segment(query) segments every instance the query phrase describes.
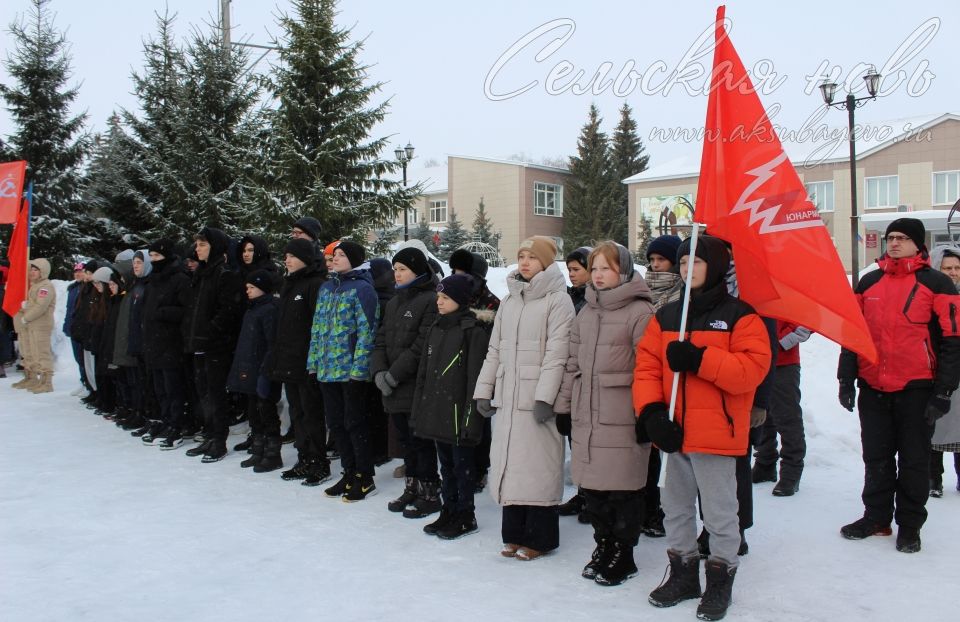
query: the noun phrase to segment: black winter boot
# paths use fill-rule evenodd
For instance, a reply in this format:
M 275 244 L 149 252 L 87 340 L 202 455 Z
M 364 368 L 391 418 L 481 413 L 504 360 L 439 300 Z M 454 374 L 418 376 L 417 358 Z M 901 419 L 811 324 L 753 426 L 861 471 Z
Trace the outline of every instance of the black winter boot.
M 584 579 L 595 580 L 600 569 L 605 563 L 610 543 L 607 538 L 599 538 L 595 548 L 591 555 L 591 560 L 584 566 L 581 575 Z
M 249 433 L 245 439 L 245 440 L 235 445 L 233 448 L 234 451 L 246 451 L 249 453 L 253 453 L 252 449 L 254 444 L 254 440 L 257 435 Z
M 332 486 L 324 490 L 325 495 L 332 498 L 341 497 L 348 492 L 355 477 L 360 475 L 352 472 L 344 471 L 340 480 Z
M 259 464 L 263 456 L 266 439 L 263 435 L 256 435 L 248 438 L 249 444 L 245 447 L 238 449 L 244 442 L 237 445 L 233 448 L 238 451 L 245 449 L 249 450 L 250 457 L 242 461 L 240 465 L 243 468 L 255 467 Z
M 272 436 L 270 437 L 264 437 L 263 453 L 259 461 L 254 465 L 253 469 L 255 473 L 261 473 L 273 471 L 283 467 L 281 453 L 282 441 L 280 436 Z M 251 448 L 255 449 L 255 446 Z
M 706 589 L 697 610 L 697 618 L 701 620 L 713 621 L 720 620 L 724 617 L 730 604 L 732 588 L 737 570 L 718 560 L 711 560 L 706 563 Z
M 403 511 L 417 499 L 418 479 L 411 477 L 405 477 L 405 487 L 402 494 L 397 498 L 388 503 L 388 511 L 398 513 Z
M 308 461 L 304 456 L 300 455 L 297 461 L 293 467 L 285 471 L 281 475 L 281 479 L 288 481 L 305 479 L 308 475 Z
M 775 464 L 765 465 L 755 461 L 751 471 L 752 482 L 755 484 L 765 482 L 777 482 L 777 465 Z
M 185 454 L 189 457 L 194 457 L 204 455 L 213 444 L 213 440 L 212 439 L 206 440 L 200 444 L 186 451 Z
M 429 482 L 418 480 L 417 496 L 412 505 L 402 511 L 404 517 L 413 519 L 424 518 L 441 510 L 441 502 L 439 498 L 439 482 Z
M 439 517 L 434 521 L 424 526 L 423 531 L 428 535 L 435 535 L 453 519 L 455 515 L 451 510 L 444 506 L 440 511 Z
M 227 454 L 226 442 L 222 439 L 212 439 L 209 447 L 201 459 L 201 462 L 206 463 L 211 463 L 221 461 Z
M 666 582 L 651 592 L 648 598 L 648 602 L 657 607 L 672 607 L 685 600 L 701 597 L 701 589 L 699 573 L 699 557 L 693 556 L 685 559 L 673 550 L 667 551 L 670 564 L 669 569 L 669 577 Z
M 308 462 L 307 473 L 307 477 L 300 483 L 304 486 L 312 487 L 317 486 L 331 479 L 331 474 L 329 462 L 324 458 L 311 458 Z
M 356 473 L 348 488 L 342 497 L 342 502 L 351 503 L 361 501 L 370 496 L 375 495 L 377 491 L 373 477 L 368 474 Z
M 608 586 L 618 586 L 628 579 L 636 576 L 638 570 L 634 560 L 633 552 L 634 546 L 620 541 L 614 541 L 605 562 L 600 568 L 594 581 L 599 585 Z
M 896 548 L 899 552 L 908 553 L 915 553 L 921 550 L 920 530 L 910 527 L 900 526 L 898 530 L 896 541 Z
M 584 511 L 586 503 L 584 497 L 579 492 L 567 501 L 557 506 L 557 511 L 560 516 L 571 516 L 578 515 Z
M 436 534 L 440 539 L 449 540 L 456 539 L 469 534 L 476 532 L 478 528 L 475 516 L 475 513 L 473 509 L 461 511 L 456 514 L 438 530 Z

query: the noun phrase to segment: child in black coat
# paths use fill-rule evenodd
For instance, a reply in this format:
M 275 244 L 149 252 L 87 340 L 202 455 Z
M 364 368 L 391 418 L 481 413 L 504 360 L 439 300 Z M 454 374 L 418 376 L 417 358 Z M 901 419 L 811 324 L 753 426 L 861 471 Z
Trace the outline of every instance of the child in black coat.
M 427 335 L 419 366 L 412 412 L 414 433 L 419 437 L 435 441 L 440 464 L 442 506 L 440 518 L 424 527 L 424 532 L 445 539 L 455 539 L 477 530 L 474 508 L 475 467 L 475 450 L 483 435 L 483 418 L 477 411 L 473 395 L 476 381 L 487 352 L 489 336 L 469 306 L 473 289 L 473 278 L 467 275 L 458 274 L 445 278 L 437 287 L 437 305 L 439 316 Z

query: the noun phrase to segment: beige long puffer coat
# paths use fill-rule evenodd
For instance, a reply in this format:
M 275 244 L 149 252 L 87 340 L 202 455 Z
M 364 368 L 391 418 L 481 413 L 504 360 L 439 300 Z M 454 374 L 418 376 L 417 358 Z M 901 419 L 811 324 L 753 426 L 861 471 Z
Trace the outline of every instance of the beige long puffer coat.
M 635 273 L 630 281 L 616 288 L 599 292 L 589 285 L 586 293 L 587 305 L 578 315 L 571 332 L 570 351 L 563 384 L 554 409 L 558 412 L 570 412 L 572 421 L 572 450 L 571 469 L 574 482 L 580 487 L 593 490 L 639 490 L 646 485 L 650 444 L 637 445 L 635 426 L 636 419 L 632 401 L 632 388 L 636 347 L 654 311 L 650 289 L 639 273 Z
M 502 302 L 494 322 L 488 351 L 476 385 L 474 399 L 490 399 L 497 412 L 493 420 L 489 491 L 499 505 L 551 506 L 562 502 L 564 439 L 557 431 L 553 419 L 540 425 L 533 416 L 534 402 L 541 401 L 553 405 L 559 391 L 568 354 L 569 335 L 575 312 L 559 267 L 555 262 L 526 282 L 518 280 L 516 270 L 507 277 L 509 295 Z

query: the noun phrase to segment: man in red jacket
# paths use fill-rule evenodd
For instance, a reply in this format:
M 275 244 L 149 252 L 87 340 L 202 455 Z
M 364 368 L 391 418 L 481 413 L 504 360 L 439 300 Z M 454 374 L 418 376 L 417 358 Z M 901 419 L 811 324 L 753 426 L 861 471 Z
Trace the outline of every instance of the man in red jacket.
M 841 352 L 838 372 L 840 405 L 853 412 L 856 397 L 855 384 L 861 389 L 856 405 L 859 410 L 865 477 L 862 498 L 865 508 L 862 518 L 840 529 L 845 538 L 857 540 L 876 535 L 890 535 L 893 518 L 899 526 L 896 545 L 898 551 L 912 553 L 921 550 L 920 531 L 927 517 L 925 506 L 928 496 L 930 444 L 934 422 L 949 410 L 951 393 L 957 388 L 960 371 L 960 334 L 957 317 L 960 300 L 956 288 L 947 276 L 931 268 L 925 244 L 925 230 L 921 220 L 900 217 L 889 225 L 886 232 L 887 251 L 878 261 L 880 269 L 865 275 L 855 291 L 879 355 L 875 364 L 845 349 Z

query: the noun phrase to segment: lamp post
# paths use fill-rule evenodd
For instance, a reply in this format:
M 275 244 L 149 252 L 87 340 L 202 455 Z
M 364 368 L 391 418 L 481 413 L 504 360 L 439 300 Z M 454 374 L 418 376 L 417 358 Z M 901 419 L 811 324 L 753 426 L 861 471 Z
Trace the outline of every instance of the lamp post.
M 414 148 L 409 141 L 406 146 L 402 148 L 398 145 L 394 152 L 397 160 L 401 163 L 403 175 L 403 187 L 406 188 L 407 184 L 407 165 L 409 161 L 413 159 L 414 153 Z M 403 219 L 404 227 L 404 241 L 409 240 L 409 225 L 408 221 L 409 213 L 409 206 L 405 206 Z
M 876 98 L 881 77 L 872 65 L 863 77 L 869 96 L 858 98 L 849 92 L 844 100 L 834 103 L 834 98 L 838 84 L 826 81 L 819 86 L 825 105 L 848 111 L 848 135 L 850 170 L 851 202 L 851 244 L 852 248 L 851 269 L 852 285 L 854 289 L 858 286 L 859 276 L 859 219 L 857 201 L 856 161 L 855 138 L 854 129 L 855 125 L 854 110 L 868 101 Z

